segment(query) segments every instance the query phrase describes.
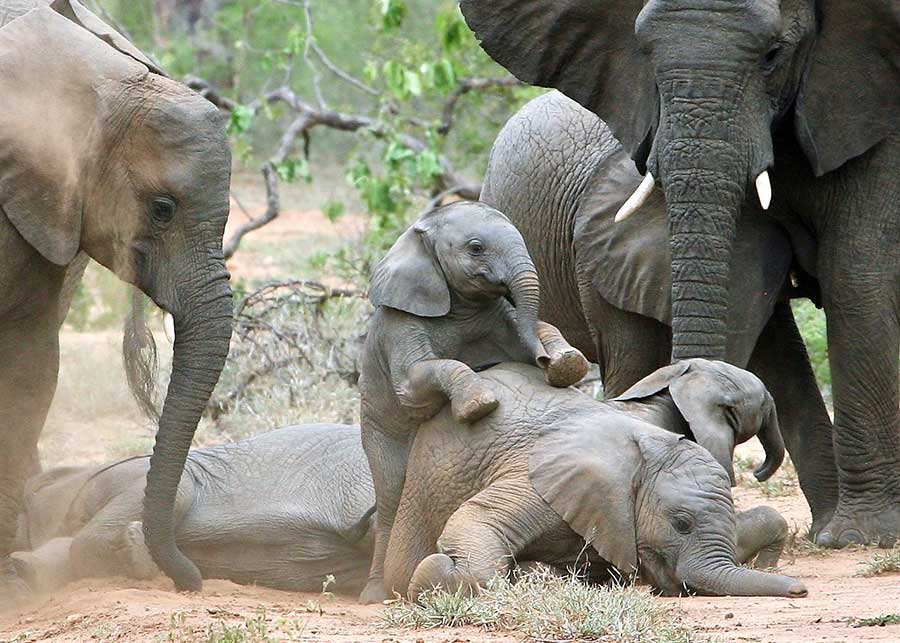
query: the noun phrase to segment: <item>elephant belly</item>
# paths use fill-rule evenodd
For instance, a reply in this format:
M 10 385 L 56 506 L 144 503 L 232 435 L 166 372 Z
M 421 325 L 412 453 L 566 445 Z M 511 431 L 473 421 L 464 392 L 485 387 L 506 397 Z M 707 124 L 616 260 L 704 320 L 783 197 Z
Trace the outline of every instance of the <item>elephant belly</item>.
M 371 557 L 370 546 L 350 544 L 335 532 L 309 530 L 293 532 L 292 537 L 270 542 L 223 538 L 204 542 L 178 542 L 181 548 L 199 568 L 203 577 L 225 579 L 241 584 L 256 584 L 286 591 L 321 592 L 328 576 L 334 576 L 334 581 L 327 590 L 343 593 L 358 593 L 366 583 Z

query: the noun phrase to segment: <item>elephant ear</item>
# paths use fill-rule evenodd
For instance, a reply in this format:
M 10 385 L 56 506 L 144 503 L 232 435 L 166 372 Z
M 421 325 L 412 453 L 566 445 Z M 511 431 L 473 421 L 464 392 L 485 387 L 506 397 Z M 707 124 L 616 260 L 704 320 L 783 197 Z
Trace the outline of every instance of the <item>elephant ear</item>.
M 373 271 L 369 294 L 372 305 L 391 307 L 420 317 L 441 317 L 450 311 L 450 291 L 443 273 L 425 237 L 427 223 L 421 218 L 417 223 L 404 232 Z
M 46 5 L 28 12 L 0 27 L 0 93 L 3 97 L 3 108 L 0 112 L 0 208 L 22 237 L 47 260 L 58 265 L 68 265 L 80 248 L 83 204 L 82 191 L 85 172 L 97 164 L 93 154 L 103 133 L 101 126 L 102 110 L 98 97 L 98 87 L 106 83 L 139 79 L 148 73 L 146 66 L 124 55 Z
M 725 409 L 734 407 L 737 401 L 729 398 L 729 393 L 711 384 L 710 380 L 702 370 L 694 369 L 673 380 L 670 384 L 669 391 L 678 409 L 687 422 L 695 442 L 705 448 L 725 470 L 733 486 L 736 482 L 733 466 L 733 453 L 735 445 L 735 428 L 729 422 L 725 414 Z
M 670 384 L 689 370 L 691 362 L 683 360 L 668 366 L 660 368 L 636 383 L 622 394 L 614 399 L 619 401 L 638 400 L 648 398 L 666 389 Z
M 531 84 L 558 89 L 605 120 L 616 137 L 631 155 L 647 156 L 650 128 L 656 124 L 658 106 L 656 86 L 648 60 L 641 51 L 635 33 L 635 20 L 644 5 L 643 0 L 461 0 L 460 5 L 466 20 L 487 53 L 521 80 Z
M 76 0 L 54 0 L 50 6 L 54 10 L 93 34 L 120 52 L 132 58 L 145 66 L 155 74 L 166 76 L 165 72 L 154 63 L 129 41 Z
M 818 0 L 820 32 L 814 45 L 797 100 L 796 123 L 799 140 L 817 176 L 838 168 L 846 161 L 863 153 L 897 129 L 900 112 L 900 4 L 895 0 Z
M 593 408 L 590 417 L 571 417 L 542 428 L 541 434 L 532 447 L 529 462 L 529 478 L 534 489 L 571 528 L 593 546 L 600 556 L 625 575 L 637 570 L 637 555 L 635 509 L 636 478 L 642 461 L 640 450 L 628 431 L 619 426 L 605 427 Z

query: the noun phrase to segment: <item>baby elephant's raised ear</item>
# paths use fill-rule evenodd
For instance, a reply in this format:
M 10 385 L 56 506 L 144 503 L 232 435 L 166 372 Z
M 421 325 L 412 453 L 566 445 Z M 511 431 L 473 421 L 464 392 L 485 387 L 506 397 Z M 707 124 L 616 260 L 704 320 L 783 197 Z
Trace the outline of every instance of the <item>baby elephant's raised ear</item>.
M 403 233 L 375 268 L 372 275 L 369 296 L 373 305 L 394 308 L 420 317 L 439 317 L 447 314 L 450 309 L 450 291 L 442 270 L 424 236 L 423 228 L 417 223 Z
M 640 452 L 629 431 L 617 426 L 605 427 L 602 416 L 568 418 L 545 427 L 532 448 L 529 463 L 530 481 L 535 490 L 572 529 L 590 543 L 602 558 L 613 565 L 623 574 L 630 574 L 637 569 L 637 550 L 634 506 L 638 472 L 642 461 Z
M 671 383 L 684 374 L 689 369 L 690 365 L 687 361 L 679 361 L 674 364 L 660 368 L 636 383 L 622 394 L 614 399 L 623 401 L 643 399 L 654 395 L 669 387 Z

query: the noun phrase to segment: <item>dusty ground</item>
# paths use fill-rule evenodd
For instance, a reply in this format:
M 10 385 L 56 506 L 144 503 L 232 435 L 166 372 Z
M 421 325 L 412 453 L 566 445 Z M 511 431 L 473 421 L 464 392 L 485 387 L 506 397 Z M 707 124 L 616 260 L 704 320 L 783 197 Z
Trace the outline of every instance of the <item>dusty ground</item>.
M 124 578 L 77 582 L 56 595 L 42 597 L 18 611 L 0 614 L 0 641 L 250 641 L 265 640 L 412 642 L 519 641 L 521 637 L 492 634 L 469 628 L 442 629 L 425 632 L 384 629 L 379 623 L 380 606 L 362 607 L 347 599 L 312 594 L 298 595 L 259 588 L 243 587 L 224 581 L 207 581 L 200 595 L 177 595 L 168 581 L 136 582 Z M 895 574 L 867 579 L 854 576 L 875 551 L 821 552 L 798 546 L 783 559 L 783 572 L 801 578 L 811 591 L 807 599 L 702 598 L 660 599 L 682 613 L 684 620 L 721 641 L 781 642 L 900 641 L 900 625 L 853 628 L 852 620 L 900 612 L 900 579 Z M 42 454 L 47 464 L 85 464 L 148 451 L 152 443 L 152 426 L 140 417 L 126 390 L 120 355 L 121 333 L 115 330 L 89 333 L 63 332 L 61 383 L 42 438 Z M 306 275 L 308 255 L 323 248 L 332 249 L 363 231 L 363 219 L 349 215 L 334 225 L 315 210 L 312 200 L 302 201 L 288 189 L 284 196 L 285 215 L 271 227 L 247 237 L 242 249 L 229 266 L 237 280 L 264 279 Z M 738 505 L 745 508 L 763 503 L 775 506 L 801 531 L 809 522 L 808 510 L 789 477 L 780 486 L 761 488 L 745 482 L 734 494 Z M 256 217 L 266 205 L 261 194 L 238 184 L 236 191 L 244 207 Z M 246 219 L 239 207 L 234 207 L 229 232 Z M 235 627 L 258 635 L 237 636 Z M 744 454 L 760 457 L 751 449 Z M 332 195 L 315 197 L 321 202 Z

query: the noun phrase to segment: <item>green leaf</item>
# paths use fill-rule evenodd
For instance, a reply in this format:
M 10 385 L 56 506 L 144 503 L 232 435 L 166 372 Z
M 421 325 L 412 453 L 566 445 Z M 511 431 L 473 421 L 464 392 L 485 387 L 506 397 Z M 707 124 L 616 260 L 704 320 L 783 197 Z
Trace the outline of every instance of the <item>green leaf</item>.
M 385 163 L 397 169 L 402 162 L 415 158 L 415 153 L 410 149 L 404 145 L 396 141 L 391 141 L 385 153 L 384 157 Z
M 389 90 L 400 99 L 405 99 L 408 95 L 408 91 L 406 85 L 406 77 L 404 67 L 399 63 L 395 61 L 386 61 L 382 70 L 384 75 L 385 81 Z
M 242 134 L 248 131 L 252 124 L 255 111 L 248 106 L 238 105 L 232 110 L 227 129 L 228 134 Z
M 415 169 L 417 176 L 426 181 L 429 181 L 443 174 L 443 169 L 438 154 L 431 150 L 425 150 L 416 157 L 416 164 Z
M 436 24 L 438 33 L 442 44 L 445 51 L 449 52 L 459 51 L 464 45 L 468 30 L 457 7 L 456 9 L 440 13 L 437 18 Z
M 330 222 L 334 223 L 337 219 L 343 215 L 345 211 L 344 202 L 332 200 L 325 203 L 322 209 L 324 215 Z
M 312 181 L 308 161 L 304 158 L 290 158 L 281 162 L 272 163 L 280 179 L 288 183 L 292 183 L 301 178 L 308 182 Z
M 414 71 L 408 69 L 404 71 L 405 76 L 404 83 L 409 93 L 414 96 L 421 96 L 422 92 L 422 86 L 419 74 Z
M 457 76 L 452 62 L 446 58 L 443 58 L 433 65 L 434 81 L 434 86 L 439 90 L 443 92 L 448 92 L 456 86 L 457 82 Z
M 382 23 L 384 30 L 389 31 L 398 28 L 402 25 L 404 19 L 407 13 L 407 8 L 404 0 L 380 0 L 381 5 Z

